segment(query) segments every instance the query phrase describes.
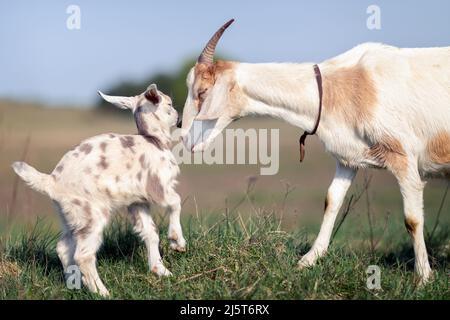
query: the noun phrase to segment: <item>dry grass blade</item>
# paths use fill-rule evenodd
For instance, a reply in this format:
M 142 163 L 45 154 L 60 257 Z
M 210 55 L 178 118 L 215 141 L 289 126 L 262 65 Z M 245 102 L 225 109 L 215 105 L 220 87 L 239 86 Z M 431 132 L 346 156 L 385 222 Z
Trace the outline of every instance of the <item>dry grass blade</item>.
M 199 273 L 194 275 L 180 280 L 178 283 L 180 283 L 192 280 L 202 276 L 208 274 L 215 272 L 219 270 L 223 270 L 224 272 L 228 272 L 228 271 L 224 266 L 220 266 L 204 272 Z
M 370 251 L 372 255 L 373 255 L 375 251 L 375 244 L 374 237 L 373 224 L 372 217 L 371 204 L 368 190 L 366 193 L 365 191 L 366 206 L 367 218 L 368 216 L 369 229 Z M 365 176 L 365 181 L 367 178 L 367 176 Z
M 295 190 L 295 186 L 293 187 L 291 186 L 289 182 L 284 182 L 285 186 L 285 191 L 282 203 L 281 212 L 278 228 L 281 228 L 281 226 L 285 213 L 286 202 L 289 195 L 291 193 Z
M 449 181 L 443 195 L 437 215 L 435 223 L 431 232 L 428 238 L 430 242 L 433 238 L 435 232 L 439 223 L 440 218 L 443 207 L 446 200 L 446 199 L 450 185 L 450 181 Z
M 8 261 L 6 260 L 0 260 L 0 279 L 4 278 L 9 276 L 16 277 L 18 276 L 21 270 L 17 263 Z
M 250 235 L 247 229 L 240 213 L 239 211 L 238 213 L 238 217 L 242 228 L 245 232 L 248 240 L 249 238 L 250 240 Z
M 332 242 L 348 215 L 353 209 L 354 207 L 359 201 L 364 193 L 367 192 L 371 182 L 372 176 L 370 176 L 365 178 L 365 182 L 363 187 L 361 191 L 355 196 L 354 194 L 351 195 L 345 210 L 334 232 L 330 241 L 330 243 Z
M 388 211 L 385 218 L 385 222 L 383 227 L 382 234 L 383 235 L 384 235 L 386 231 L 388 226 L 388 222 L 391 214 L 392 213 Z M 374 249 L 376 249 L 380 243 L 382 239 L 382 236 L 374 243 Z

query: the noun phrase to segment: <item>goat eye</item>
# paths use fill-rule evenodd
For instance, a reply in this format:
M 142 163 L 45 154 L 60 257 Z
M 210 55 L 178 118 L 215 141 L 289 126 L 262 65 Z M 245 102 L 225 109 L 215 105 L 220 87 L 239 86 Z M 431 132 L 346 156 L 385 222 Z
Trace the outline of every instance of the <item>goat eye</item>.
M 205 89 L 203 90 L 198 92 L 198 97 L 201 99 L 203 99 L 203 97 L 207 91 L 207 89 Z

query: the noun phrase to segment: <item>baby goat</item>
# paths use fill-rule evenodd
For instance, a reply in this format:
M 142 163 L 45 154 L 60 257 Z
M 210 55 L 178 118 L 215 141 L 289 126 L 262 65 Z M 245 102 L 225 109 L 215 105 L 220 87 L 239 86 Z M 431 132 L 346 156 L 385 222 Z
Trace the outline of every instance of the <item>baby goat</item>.
M 185 251 L 186 242 L 183 236 L 180 221 L 180 198 L 174 189 L 179 168 L 169 148 L 170 141 L 170 128 L 177 124 L 178 116 L 169 97 L 158 91 L 156 85 L 152 84 L 145 93 L 132 97 L 115 97 L 99 93 L 105 100 L 121 108 L 132 110 L 138 130 L 139 135 L 104 134 L 89 138 L 73 149 L 66 153 L 50 175 L 39 172 L 24 162 L 14 162 L 13 170 L 33 189 L 47 195 L 53 200 L 62 220 L 63 231 L 56 250 L 66 272 L 68 266 L 75 264 L 80 268 L 84 285 L 90 290 L 106 297 L 109 293 L 99 277 L 96 267 L 96 253 L 102 243 L 102 232 L 109 221 L 113 212 L 120 207 L 127 207 L 136 231 L 144 241 L 148 252 L 148 261 L 151 271 L 160 276 L 172 275 L 167 268 L 163 265 L 159 250 L 159 238 L 157 229 L 150 215 L 150 204 L 157 204 L 166 208 L 170 216 L 170 221 L 168 233 L 171 248 L 178 251 Z

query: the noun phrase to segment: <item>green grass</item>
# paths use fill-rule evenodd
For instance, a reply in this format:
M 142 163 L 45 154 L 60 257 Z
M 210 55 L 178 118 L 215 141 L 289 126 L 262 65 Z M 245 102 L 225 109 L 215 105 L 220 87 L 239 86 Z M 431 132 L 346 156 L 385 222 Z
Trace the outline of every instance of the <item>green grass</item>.
M 132 232 L 131 227 L 124 219 L 117 219 L 106 232 L 104 244 L 98 255 L 98 268 L 101 277 L 110 291 L 113 299 L 450 299 L 449 278 L 450 255 L 448 248 L 442 245 L 450 241 L 449 229 L 439 229 L 433 238 L 427 242 L 434 271 L 434 281 L 423 288 L 417 288 L 414 283 L 413 252 L 403 229 L 389 238 L 389 249 L 380 248 L 371 253 L 367 246 L 355 247 L 346 245 L 344 228 L 331 247 L 328 255 L 313 268 L 301 271 L 296 270 L 296 264 L 300 256 L 305 253 L 311 244 L 305 232 L 288 233 L 279 229 L 279 221 L 272 215 L 261 214 L 244 220 L 239 216 L 216 218 L 188 218 L 183 225 L 188 244 L 188 251 L 184 253 L 173 252 L 168 247 L 164 222 L 160 222 L 162 255 L 166 265 L 175 275 L 169 278 L 159 278 L 148 271 L 145 247 Z M 85 290 L 69 290 L 64 286 L 63 273 L 55 251 L 55 243 L 58 235 L 40 221 L 32 231 L 23 232 L 13 239 L 1 239 L 0 277 L 0 299 L 101 299 L 96 295 Z M 381 290 L 371 291 L 366 288 L 366 267 L 374 264 L 381 268 Z M 351 228 L 351 221 L 345 221 L 346 229 Z

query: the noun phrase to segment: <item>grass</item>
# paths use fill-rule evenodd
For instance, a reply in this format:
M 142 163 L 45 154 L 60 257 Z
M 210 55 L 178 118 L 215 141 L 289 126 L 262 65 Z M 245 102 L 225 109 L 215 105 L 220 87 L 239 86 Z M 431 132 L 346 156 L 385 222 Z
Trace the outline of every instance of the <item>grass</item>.
M 414 279 L 412 250 L 403 229 L 395 246 L 391 238 L 388 251 L 380 249 L 372 252 L 366 248 L 349 248 L 337 237 L 328 254 L 313 268 L 301 271 L 296 270 L 297 260 L 311 245 L 305 232 L 288 233 L 279 229 L 280 221 L 272 214 L 261 214 L 244 220 L 240 215 L 226 215 L 220 219 L 191 217 L 183 222 L 189 250 L 185 253 L 172 252 L 169 248 L 164 232 L 160 232 L 164 263 L 175 275 L 169 278 L 159 278 L 148 272 L 145 247 L 133 233 L 130 224 L 118 218 L 105 233 L 105 242 L 98 255 L 98 267 L 100 275 L 109 289 L 114 299 L 450 299 L 449 282 L 450 250 L 441 245 L 450 239 L 450 230 L 438 228 L 433 238 L 427 242 L 434 270 L 434 281 L 423 288 L 416 288 Z M 62 270 L 55 251 L 55 243 L 58 235 L 41 221 L 31 231 L 22 233 L 14 239 L 3 239 L 0 266 L 0 299 L 101 299 L 97 295 L 89 293 L 86 289 L 70 290 L 65 287 Z M 369 265 L 378 265 L 381 269 L 381 290 L 371 291 L 366 288 L 366 270 Z M 161 221 L 159 230 L 166 231 L 165 224 Z
M 366 203 L 367 193 L 359 194 L 357 185 L 365 185 L 360 173 L 348 195 L 354 202 L 343 206 L 345 220 L 338 219 L 337 232 L 328 255 L 313 268 L 301 271 L 296 270 L 297 261 L 310 247 L 317 233 L 323 210 L 323 198 L 333 175 L 334 161 L 323 153 L 323 147 L 314 136 L 308 143 L 308 153 L 304 164 L 298 165 L 298 129 L 274 120 L 262 119 L 243 119 L 232 127 L 280 129 L 280 172 L 273 176 L 258 176 L 258 166 L 182 165 L 178 190 L 185 201 L 183 205 L 183 225 L 189 248 L 185 254 L 169 251 L 165 231 L 167 226 L 164 219 L 159 219 L 165 264 L 175 275 L 169 279 L 159 279 L 148 271 L 145 248 L 125 221 L 117 221 L 107 230 L 104 245 L 99 253 L 99 272 L 114 299 L 396 299 L 449 299 L 450 231 L 450 202 L 442 196 L 447 183 L 430 181 L 425 192 L 427 245 L 436 280 L 421 290 L 414 285 L 413 254 L 410 241 L 404 229 L 399 188 L 388 172 L 378 171 L 371 181 L 370 196 L 375 199 L 370 206 Z M 64 286 L 63 273 L 55 251 L 55 244 L 58 234 L 52 223 L 58 218 L 52 213 L 50 201 L 19 182 L 10 167 L 13 160 L 24 159 L 41 171 L 50 172 L 63 154 L 86 137 L 105 132 L 135 132 L 133 119 L 121 119 L 89 110 L 51 109 L 0 100 L 0 255 L 0 299 L 100 299 L 85 290 L 73 291 Z M 382 291 L 366 290 L 366 268 L 373 264 L 380 265 Z M 250 196 L 248 183 L 256 176 L 258 180 Z M 42 216 L 46 219 L 34 225 L 35 216 Z M 345 207 L 353 209 L 347 218 Z

